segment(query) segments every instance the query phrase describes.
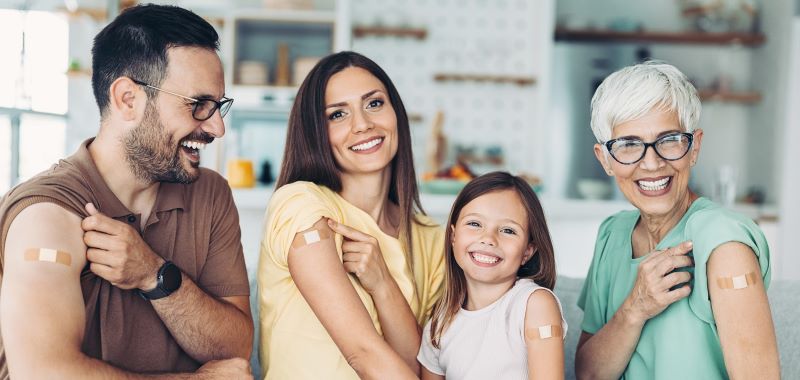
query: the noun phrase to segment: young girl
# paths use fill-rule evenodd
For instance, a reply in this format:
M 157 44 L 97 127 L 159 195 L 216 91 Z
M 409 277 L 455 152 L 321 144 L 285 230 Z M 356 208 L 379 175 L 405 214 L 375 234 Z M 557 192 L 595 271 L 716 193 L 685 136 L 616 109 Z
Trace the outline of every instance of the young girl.
M 552 292 L 556 276 L 553 249 L 542 210 L 535 194 L 524 180 L 504 172 L 494 172 L 479 177 L 468 183 L 455 200 L 446 232 L 446 249 L 445 290 L 435 309 L 431 320 L 425 327 L 418 359 L 422 367 L 422 379 L 563 379 L 563 339 L 566 335 L 567 326 L 562 316 L 560 303 Z

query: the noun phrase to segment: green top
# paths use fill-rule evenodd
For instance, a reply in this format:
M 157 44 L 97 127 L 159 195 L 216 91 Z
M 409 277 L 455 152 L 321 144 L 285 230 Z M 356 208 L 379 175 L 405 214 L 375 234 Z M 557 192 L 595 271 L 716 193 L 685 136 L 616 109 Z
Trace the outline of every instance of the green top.
M 623 379 L 724 379 L 728 377 L 712 311 L 706 276 L 706 264 L 713 250 L 723 243 L 734 241 L 748 245 L 757 255 L 765 287 L 769 286 L 770 272 L 769 248 L 763 233 L 749 218 L 725 209 L 705 198 L 699 198 L 693 202 L 681 220 L 657 245 L 658 250 L 669 248 L 687 240 L 692 240 L 695 267 L 687 269 L 693 273 L 690 296 L 674 303 L 645 323 L 637 346 L 623 375 Z M 604 221 L 599 230 L 593 259 L 577 305 L 585 312 L 581 329 L 593 335 L 608 322 L 629 294 L 635 282 L 638 266 L 645 257 L 633 258 L 631 241 L 633 230 L 640 216 L 639 210 L 619 212 Z

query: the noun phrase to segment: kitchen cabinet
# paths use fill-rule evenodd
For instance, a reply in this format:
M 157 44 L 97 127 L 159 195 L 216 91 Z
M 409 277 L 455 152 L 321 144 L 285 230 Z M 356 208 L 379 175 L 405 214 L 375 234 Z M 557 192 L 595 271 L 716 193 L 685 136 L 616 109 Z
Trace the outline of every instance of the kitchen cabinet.
M 317 60 L 335 51 L 348 49 L 351 31 L 348 11 L 349 1 L 335 1 L 331 9 L 303 10 L 276 10 L 264 9 L 235 11 L 225 20 L 226 30 L 223 52 L 228 96 L 235 99 L 235 103 L 226 119 L 227 138 L 215 147 L 210 166 L 225 174 L 226 161 L 233 159 L 251 160 L 255 178 L 276 177 L 280 167 L 289 115 L 299 84 Z M 271 173 L 264 173 L 268 166 Z

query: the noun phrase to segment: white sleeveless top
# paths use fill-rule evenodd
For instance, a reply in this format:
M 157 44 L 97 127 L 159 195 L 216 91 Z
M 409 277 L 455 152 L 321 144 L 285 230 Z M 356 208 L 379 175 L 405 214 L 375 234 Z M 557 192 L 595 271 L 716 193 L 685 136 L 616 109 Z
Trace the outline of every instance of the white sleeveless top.
M 436 349 L 430 342 L 431 326 L 430 320 L 426 325 L 423 333 L 420 351 L 417 358 L 420 363 L 431 372 L 439 375 L 446 376 L 448 380 L 471 379 L 528 379 L 527 358 L 527 351 L 524 334 L 525 314 L 529 297 L 534 291 L 543 290 L 552 293 L 549 289 L 540 286 L 529 279 L 519 279 L 511 289 L 499 299 L 490 305 L 479 310 L 471 311 L 462 308 L 455 317 L 452 323 L 445 331 L 440 341 L 440 349 Z M 567 324 L 563 317 L 560 301 L 556 297 L 562 316 L 563 340 L 567 332 Z

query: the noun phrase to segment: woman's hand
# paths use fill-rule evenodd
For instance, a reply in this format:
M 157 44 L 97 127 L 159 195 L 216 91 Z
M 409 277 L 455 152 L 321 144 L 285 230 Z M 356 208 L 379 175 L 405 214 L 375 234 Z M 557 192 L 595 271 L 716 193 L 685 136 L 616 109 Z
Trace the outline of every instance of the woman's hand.
M 342 244 L 343 264 L 346 271 L 355 275 L 363 287 L 368 293 L 373 294 L 381 289 L 385 285 L 387 280 L 393 280 L 388 270 L 378 243 L 377 239 L 367 234 L 332 220 L 328 218 L 328 225 L 335 232 L 340 234 L 345 238 Z
M 691 287 L 687 284 L 673 290 L 676 285 L 690 282 L 691 274 L 685 271 L 674 271 L 676 269 L 695 265 L 692 259 L 686 255 L 692 248 L 692 242 L 683 242 L 677 246 L 661 251 L 657 251 L 652 253 L 639 264 L 636 282 L 626 301 L 626 311 L 634 323 L 642 324 L 660 313 L 673 303 L 688 296 L 691 292 Z

